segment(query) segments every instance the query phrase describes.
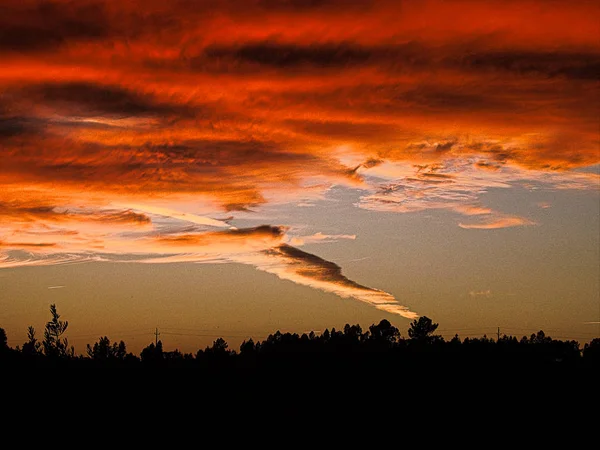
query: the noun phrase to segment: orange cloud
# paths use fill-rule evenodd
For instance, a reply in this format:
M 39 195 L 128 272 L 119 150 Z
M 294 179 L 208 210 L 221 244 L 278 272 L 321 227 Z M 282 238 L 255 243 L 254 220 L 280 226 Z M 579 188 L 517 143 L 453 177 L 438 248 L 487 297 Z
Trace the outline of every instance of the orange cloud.
M 519 217 L 503 217 L 487 222 L 482 223 L 468 224 L 459 223 L 459 227 L 466 229 L 496 229 L 513 227 L 529 225 L 535 225 L 535 222 Z
M 0 248 L 12 248 L 17 249 L 26 248 L 24 249 L 31 248 L 42 248 L 55 247 L 56 245 L 55 243 L 35 242 L 36 243 L 20 242 L 8 242 L 0 241 Z

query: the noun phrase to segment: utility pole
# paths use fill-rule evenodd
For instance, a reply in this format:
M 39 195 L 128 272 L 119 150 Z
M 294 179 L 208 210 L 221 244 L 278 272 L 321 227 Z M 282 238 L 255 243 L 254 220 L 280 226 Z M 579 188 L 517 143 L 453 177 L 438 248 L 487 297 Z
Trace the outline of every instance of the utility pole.
M 497 332 L 497 343 L 500 339 L 500 327 L 498 327 Z
M 161 334 L 158 332 L 158 328 L 156 328 L 155 335 L 155 344 L 157 347 L 158 343 L 158 336 Z

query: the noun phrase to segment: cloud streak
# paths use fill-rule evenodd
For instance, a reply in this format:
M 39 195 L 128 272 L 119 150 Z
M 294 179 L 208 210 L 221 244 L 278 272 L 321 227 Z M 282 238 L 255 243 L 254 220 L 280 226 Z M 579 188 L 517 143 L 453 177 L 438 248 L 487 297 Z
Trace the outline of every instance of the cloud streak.
M 334 263 L 325 260 L 317 256 L 288 245 L 284 244 L 265 251 L 258 255 L 252 255 L 249 260 L 259 269 L 274 274 L 283 279 L 333 293 L 343 298 L 354 298 L 384 311 L 411 319 L 419 316 L 404 306 L 400 305 L 392 295 L 386 292 L 361 285 L 347 278 L 343 275 L 340 267 Z
M 470 291 L 469 294 L 472 297 L 488 297 L 488 298 L 492 295 L 492 291 L 490 290 L 485 290 L 483 291 Z
M 389 293 L 362 285 L 345 277 L 339 265 L 286 244 L 285 227 L 264 225 L 259 227 L 188 233 L 143 233 L 133 240 L 122 241 L 118 235 L 104 235 L 101 242 L 95 242 L 96 251 L 89 244 L 95 240 L 91 235 L 82 248 L 80 236 L 67 238 L 55 243 L 7 243 L 0 241 L 0 247 L 14 251 L 0 259 L 0 267 L 14 267 L 30 265 L 47 265 L 93 261 L 160 263 L 187 262 L 203 263 L 233 262 L 251 265 L 262 271 L 276 275 L 280 278 L 337 295 L 343 298 L 351 298 L 364 302 L 381 310 L 408 318 L 414 318 L 418 315 L 402 305 Z M 14 250 L 26 250 L 27 253 L 19 253 Z M 48 289 L 56 289 L 60 287 L 55 286 Z
M 535 225 L 535 222 L 519 217 L 504 217 L 496 219 L 483 223 L 475 223 L 469 224 L 459 223 L 459 227 L 466 229 L 484 229 L 488 230 L 493 229 L 507 228 L 514 227 L 530 225 Z

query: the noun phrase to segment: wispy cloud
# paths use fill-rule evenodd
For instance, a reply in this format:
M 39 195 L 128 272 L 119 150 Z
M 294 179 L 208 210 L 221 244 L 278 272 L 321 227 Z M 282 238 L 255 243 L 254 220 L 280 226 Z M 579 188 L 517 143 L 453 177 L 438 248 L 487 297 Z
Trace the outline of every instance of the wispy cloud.
M 469 294 L 472 297 L 484 297 L 488 298 L 492 296 L 492 291 L 490 290 L 482 290 L 480 291 L 470 291 Z
M 195 214 L 178 211 L 173 209 L 145 204 L 133 203 L 124 204 L 116 203 L 115 206 L 129 208 L 134 210 L 143 211 L 143 212 L 172 218 L 201 225 L 222 228 L 232 228 L 227 222 L 207 217 L 200 216 Z
M 288 239 L 285 227 L 264 225 L 256 227 L 214 231 L 180 232 L 147 232 L 134 235 L 127 239 L 117 234 L 108 233 L 108 227 L 101 233 L 86 237 L 79 235 L 65 235 L 60 242 L 27 246 L 22 243 L 14 243 L 8 247 L 13 250 L 28 249 L 27 253 L 12 252 L 0 259 L 0 267 L 15 267 L 21 265 L 45 265 L 91 261 L 158 263 L 189 262 L 200 263 L 234 262 L 251 265 L 262 271 L 274 274 L 283 279 L 335 294 L 344 298 L 351 298 L 362 301 L 384 311 L 410 318 L 418 317 L 415 313 L 403 306 L 389 293 L 362 285 L 345 277 L 338 265 L 285 243 Z M 329 236 L 317 233 L 314 242 L 328 241 Z M 48 289 L 57 289 L 63 286 L 55 286 Z M 44 251 L 51 246 L 53 251 Z M 341 238 L 354 238 L 347 235 Z
M 459 227 L 466 229 L 484 229 L 488 230 L 493 229 L 497 229 L 514 227 L 531 225 L 535 225 L 535 222 L 519 217 L 514 216 L 510 217 L 504 217 L 494 219 L 490 221 L 479 223 L 473 223 L 469 224 L 459 223 Z
M 371 192 L 361 198 L 357 206 L 370 210 L 409 213 L 431 210 L 448 210 L 477 221 L 473 223 L 460 222 L 459 226 L 466 229 L 494 229 L 537 224 L 533 220 L 504 213 L 482 205 L 482 199 L 490 189 L 508 189 L 526 186 L 549 190 L 564 189 L 587 190 L 598 190 L 600 180 L 595 174 L 572 172 L 547 172 L 536 170 L 524 169 L 514 164 L 504 163 L 493 171 L 488 170 L 489 155 L 463 155 L 460 150 L 448 150 L 444 157 L 436 161 L 419 164 L 408 162 L 386 163 L 361 172 L 370 177 L 367 181 L 371 187 Z
M 349 235 L 343 234 L 333 235 L 325 234 L 318 232 L 314 234 L 309 236 L 298 236 L 290 238 L 290 244 L 297 246 L 300 246 L 306 244 L 326 242 L 334 242 L 340 240 L 355 240 L 357 235 Z

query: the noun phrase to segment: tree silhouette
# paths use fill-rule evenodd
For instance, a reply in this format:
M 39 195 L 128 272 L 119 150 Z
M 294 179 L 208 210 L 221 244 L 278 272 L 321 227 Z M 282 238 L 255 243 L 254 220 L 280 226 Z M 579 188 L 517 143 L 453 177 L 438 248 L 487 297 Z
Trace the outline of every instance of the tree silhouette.
M 255 344 L 252 338 L 251 337 L 248 341 L 244 340 L 240 346 L 240 354 L 243 355 L 250 355 L 255 353 L 256 347 L 255 349 Z
M 68 346 L 68 340 L 65 338 L 61 339 L 61 337 L 66 331 L 68 327 L 68 321 L 61 321 L 55 304 L 50 304 L 50 311 L 53 318 L 47 323 L 45 328 L 43 346 L 45 355 L 52 358 L 68 358 L 74 356 L 74 348 Z
M 166 362 L 173 365 L 180 364 L 184 361 L 185 357 L 186 356 L 177 349 L 173 351 L 167 352 L 163 352 L 163 357 Z
M 583 356 L 586 361 L 600 365 L 600 338 L 595 338 L 589 343 L 585 343 L 583 351 Z
M 552 342 L 552 338 L 548 336 L 545 335 L 544 331 L 540 330 L 537 334 L 533 334 L 530 336 L 529 343 L 534 344 L 548 344 Z
M 373 341 L 378 342 L 389 344 L 395 344 L 400 336 L 400 332 L 396 327 L 392 326 L 388 320 L 384 319 L 377 325 L 373 325 L 369 327 L 369 331 L 370 335 L 368 339 Z
M 435 331 L 438 328 L 439 324 L 433 323 L 431 319 L 425 316 L 422 316 L 412 322 L 408 331 L 408 334 L 411 339 L 418 342 L 431 342 L 436 341 L 441 339 L 441 336 L 437 335 L 432 335 Z
M 230 353 L 227 342 L 222 338 L 217 338 L 213 343 L 212 347 L 207 347 L 205 351 L 206 354 L 221 355 L 226 355 Z
M 98 342 L 91 347 L 88 343 L 87 348 L 87 353 L 90 358 L 97 361 L 114 360 L 123 361 L 127 355 L 125 342 L 121 341 L 117 344 L 116 342 L 111 345 L 109 338 L 105 336 L 100 338 Z
M 362 328 L 358 324 L 350 326 L 351 325 L 347 324 L 344 327 L 344 335 L 347 339 L 352 341 L 359 342 L 363 339 Z
M 41 348 L 42 344 L 38 341 L 35 336 L 36 332 L 33 326 L 29 326 L 27 335 L 28 341 L 23 344 L 22 349 L 22 354 L 30 357 L 37 356 L 41 353 Z
M 441 336 L 434 334 L 439 325 L 425 316 L 411 322 L 408 332 L 410 340 L 401 339 L 399 330 L 386 319 L 371 325 L 364 334 L 360 325 L 344 325 L 343 330 L 327 329 L 319 336 L 313 332 L 301 334 L 277 331 L 262 341 L 255 341 L 251 338 L 241 344 L 239 353 L 230 349 L 224 338 L 219 338 L 195 355 L 178 351 L 163 351 L 163 342 L 152 343 L 141 351 L 141 360 L 146 368 L 171 367 L 196 367 L 206 371 L 207 376 L 230 373 L 265 374 L 282 369 L 290 373 L 308 373 L 324 369 L 328 373 L 351 373 L 362 366 L 374 371 L 382 370 L 392 373 L 410 365 L 428 370 L 434 367 L 450 367 L 454 370 L 488 367 L 496 370 L 501 367 L 511 371 L 522 367 L 548 369 L 562 367 L 577 371 L 600 367 L 600 339 L 594 339 L 581 350 L 578 341 L 564 341 L 553 339 L 540 330 L 529 337 L 525 336 L 519 341 L 516 337 L 504 335 L 497 341 L 486 336 L 461 340 L 458 335 L 446 342 Z M 130 367 L 139 363 L 140 359 L 131 353 L 127 353 L 125 342 L 112 343 L 107 336 L 100 337 L 93 345 L 87 345 L 87 357 L 73 358 L 74 350 L 63 336 L 68 327 L 68 322 L 62 321 L 54 304 L 49 307 L 52 317 L 46 325 L 42 342 L 37 341 L 34 326 L 28 326 L 27 339 L 20 350 L 9 348 L 5 330 L 0 327 L 0 356 L 2 363 L 31 364 L 36 367 L 51 366 L 60 358 L 70 358 L 68 366 L 111 366 L 122 365 Z
M 5 352 L 9 350 L 9 348 L 7 342 L 7 336 L 5 330 L 2 328 L 0 328 L 0 352 Z
M 160 362 L 164 360 L 163 355 L 163 346 L 162 341 L 159 340 L 156 346 L 153 342 L 148 346 L 142 350 L 141 354 L 140 354 L 142 362 L 147 363 L 156 363 Z

